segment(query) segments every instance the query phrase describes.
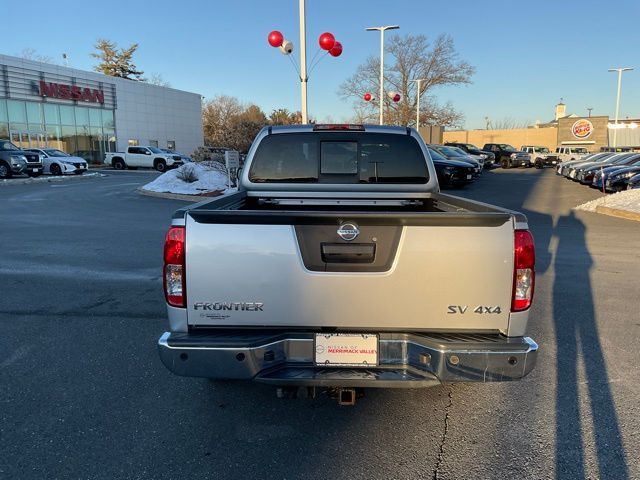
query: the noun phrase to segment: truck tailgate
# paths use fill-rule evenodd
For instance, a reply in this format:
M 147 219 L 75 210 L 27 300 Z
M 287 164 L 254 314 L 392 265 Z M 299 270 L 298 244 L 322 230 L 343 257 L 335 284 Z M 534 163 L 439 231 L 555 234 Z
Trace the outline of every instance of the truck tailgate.
M 290 223 L 282 217 L 259 223 L 238 218 L 222 223 L 186 215 L 186 286 L 188 323 L 193 326 L 242 326 L 335 327 L 343 329 L 426 330 L 506 330 L 509 322 L 513 279 L 514 219 L 508 214 L 448 214 L 426 213 L 412 218 L 355 215 L 344 218 L 293 218 Z M 344 240 L 336 233 L 341 225 L 355 225 L 359 232 L 358 237 L 350 242 Z

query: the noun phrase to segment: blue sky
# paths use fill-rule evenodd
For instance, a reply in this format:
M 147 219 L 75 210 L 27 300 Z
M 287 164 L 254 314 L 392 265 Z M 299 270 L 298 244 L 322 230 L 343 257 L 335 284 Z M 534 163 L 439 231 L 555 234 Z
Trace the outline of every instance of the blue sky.
M 496 121 L 509 117 L 521 122 L 552 119 L 554 105 L 562 96 L 569 111 L 586 116 L 586 107 L 594 107 L 593 114 L 615 114 L 616 75 L 607 72 L 608 67 L 633 66 L 637 70 L 624 74 L 620 116 L 640 117 L 640 0 L 586 0 L 490 1 L 459 0 L 455 2 L 416 0 L 409 2 L 373 0 L 353 0 L 338 2 L 307 0 L 308 56 L 316 52 L 318 34 L 330 30 L 345 47 L 342 57 L 327 57 L 311 75 L 309 86 L 309 111 L 320 121 L 330 115 L 336 122 L 351 116 L 352 107 L 338 96 L 339 85 L 370 55 L 378 55 L 379 34 L 363 30 L 368 26 L 399 24 L 401 34 L 424 34 L 431 38 L 443 32 L 451 35 L 461 56 L 477 68 L 472 85 L 440 89 L 434 92 L 440 102 L 450 101 L 465 114 L 467 128 L 483 128 L 485 115 Z M 90 70 L 96 61 L 89 56 L 96 39 L 105 37 L 125 46 L 138 41 L 137 65 L 147 73 L 159 73 L 175 88 L 197 92 L 208 98 L 220 93 L 259 104 L 267 113 L 275 107 L 299 110 L 299 82 L 288 60 L 266 42 L 267 33 L 276 28 L 298 45 L 298 0 L 244 1 L 166 1 L 142 2 L 114 0 L 101 4 L 36 0 L 29 3 L 28 11 L 41 13 L 28 16 L 28 21 L 4 22 L 0 53 L 15 55 L 29 47 L 62 63 L 61 52 L 67 52 L 73 67 Z M 25 19 L 25 6 L 11 1 L 3 5 L 4 18 Z

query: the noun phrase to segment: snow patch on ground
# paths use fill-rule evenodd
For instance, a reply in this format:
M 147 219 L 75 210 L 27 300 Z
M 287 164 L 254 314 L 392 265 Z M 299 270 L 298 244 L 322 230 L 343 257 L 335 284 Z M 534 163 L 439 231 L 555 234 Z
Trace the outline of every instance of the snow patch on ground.
M 141 189 L 154 192 L 193 195 L 200 195 L 209 194 L 212 192 L 220 192 L 220 194 L 229 194 L 238 190 L 234 187 L 228 190 L 228 178 L 223 165 L 218 162 L 203 162 L 197 163 L 187 163 L 176 169 L 169 170 L 155 179 L 155 180 L 143 186 Z M 184 180 L 184 177 L 191 176 L 195 181 L 189 182 Z
M 607 195 L 602 197 L 575 207 L 576 210 L 595 212 L 598 206 L 604 206 L 617 209 L 624 210 L 636 213 L 640 213 L 640 189 L 633 189 L 624 191 L 611 195 Z

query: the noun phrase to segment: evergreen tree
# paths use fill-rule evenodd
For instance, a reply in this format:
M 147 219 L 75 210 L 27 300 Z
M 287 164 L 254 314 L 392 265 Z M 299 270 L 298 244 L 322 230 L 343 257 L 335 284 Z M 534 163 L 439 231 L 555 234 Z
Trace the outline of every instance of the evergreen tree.
M 127 48 L 119 48 L 115 42 L 104 39 L 99 39 L 95 46 L 97 52 L 90 54 L 95 58 L 99 59 L 100 63 L 93 69 L 106 75 L 140 81 L 144 81 L 143 75 L 144 71 L 138 70 L 132 59 L 134 53 L 138 47 L 138 43 L 134 43 Z

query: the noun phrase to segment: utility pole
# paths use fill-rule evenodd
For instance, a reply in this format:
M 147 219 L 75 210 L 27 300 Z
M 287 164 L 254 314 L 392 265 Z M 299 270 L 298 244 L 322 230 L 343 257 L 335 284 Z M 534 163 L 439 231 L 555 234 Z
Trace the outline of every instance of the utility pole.
M 591 113 L 593 109 L 593 107 L 589 107 L 587 108 L 588 112 L 588 116 L 589 118 L 591 117 Z
M 379 104 L 379 124 L 383 126 L 384 118 L 383 110 L 384 92 L 384 32 L 387 30 L 397 29 L 401 28 L 397 25 L 390 26 L 370 27 L 366 28 L 367 31 L 374 31 L 376 30 L 380 32 L 380 73 Z
M 410 80 L 417 83 L 417 101 L 416 122 L 416 130 L 418 130 L 419 132 L 420 116 L 420 107 L 421 87 L 421 83 L 427 79 L 421 78 L 419 79 Z
M 306 28 L 305 5 L 305 0 L 299 0 L 299 14 L 300 36 L 300 69 L 301 91 L 301 108 L 302 124 L 308 124 L 307 101 L 307 88 L 308 80 L 306 64 Z
M 625 67 L 623 68 L 615 68 L 607 70 L 610 72 L 618 72 L 617 93 L 616 103 L 615 120 L 615 124 L 613 138 L 613 148 L 617 147 L 617 132 L 618 128 L 619 108 L 621 90 L 621 86 L 622 72 L 634 70 L 630 67 Z

